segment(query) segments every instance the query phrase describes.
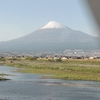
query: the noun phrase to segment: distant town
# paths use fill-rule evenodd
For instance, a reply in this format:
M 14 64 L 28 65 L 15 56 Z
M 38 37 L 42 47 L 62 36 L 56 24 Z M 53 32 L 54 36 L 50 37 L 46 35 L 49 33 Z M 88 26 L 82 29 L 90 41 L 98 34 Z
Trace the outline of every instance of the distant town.
M 64 60 L 69 59 L 100 59 L 100 50 L 90 50 L 92 51 L 84 50 L 64 50 L 66 51 L 61 52 L 63 51 L 57 52 L 52 51 L 54 52 L 47 52 L 41 53 L 43 52 L 35 53 L 31 51 L 32 52 L 25 52 L 21 53 L 15 52 L 0 52 L 0 58 L 19 58 L 23 59 L 30 56 L 35 58 L 38 59 L 36 58 L 41 59 L 43 58 L 48 59 L 60 59 Z

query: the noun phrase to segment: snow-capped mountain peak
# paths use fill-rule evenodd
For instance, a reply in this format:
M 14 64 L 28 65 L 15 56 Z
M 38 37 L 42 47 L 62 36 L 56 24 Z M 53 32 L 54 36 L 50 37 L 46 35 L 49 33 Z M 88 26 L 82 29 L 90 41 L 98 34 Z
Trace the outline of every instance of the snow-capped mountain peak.
M 62 28 L 60 29 L 65 28 L 66 28 L 66 27 L 57 22 L 53 21 L 50 21 L 50 22 L 46 24 L 46 25 L 41 28 L 42 29 L 54 28 L 58 29 L 56 28 Z

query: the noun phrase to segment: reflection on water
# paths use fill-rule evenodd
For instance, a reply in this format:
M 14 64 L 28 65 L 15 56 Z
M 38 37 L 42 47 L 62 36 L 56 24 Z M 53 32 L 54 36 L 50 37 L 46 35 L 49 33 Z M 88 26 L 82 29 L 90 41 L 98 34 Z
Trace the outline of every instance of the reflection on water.
M 34 74 L 25 74 L 14 71 L 17 69 L 15 68 L 3 66 L 0 66 L 0 73 L 1 73 L 11 74 L 13 76 L 8 76 L 6 77 L 12 79 L 8 81 L 1 81 L 0 84 L 0 98 L 8 100 L 100 100 L 100 95 L 99 97 L 100 89 L 100 83 L 98 82 L 80 81 L 71 81 L 67 80 L 53 79 L 41 79 L 42 75 Z

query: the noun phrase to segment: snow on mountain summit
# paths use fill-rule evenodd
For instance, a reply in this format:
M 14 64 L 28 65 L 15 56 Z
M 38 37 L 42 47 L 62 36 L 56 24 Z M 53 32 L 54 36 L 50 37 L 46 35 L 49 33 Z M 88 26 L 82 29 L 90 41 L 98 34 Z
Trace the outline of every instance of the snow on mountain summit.
M 66 28 L 66 27 L 57 22 L 53 21 L 50 21 L 50 22 L 46 24 L 46 25 L 41 28 L 42 29 L 55 28 Z

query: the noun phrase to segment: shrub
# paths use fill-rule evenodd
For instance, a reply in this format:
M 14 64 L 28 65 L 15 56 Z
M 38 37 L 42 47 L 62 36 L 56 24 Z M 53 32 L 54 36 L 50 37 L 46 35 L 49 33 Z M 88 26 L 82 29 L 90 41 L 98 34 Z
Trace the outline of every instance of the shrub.
M 62 61 L 60 57 L 59 59 L 56 59 L 56 62 L 61 62 Z
M 33 60 L 34 61 L 38 59 L 35 57 L 29 56 L 25 59 L 28 60 Z

